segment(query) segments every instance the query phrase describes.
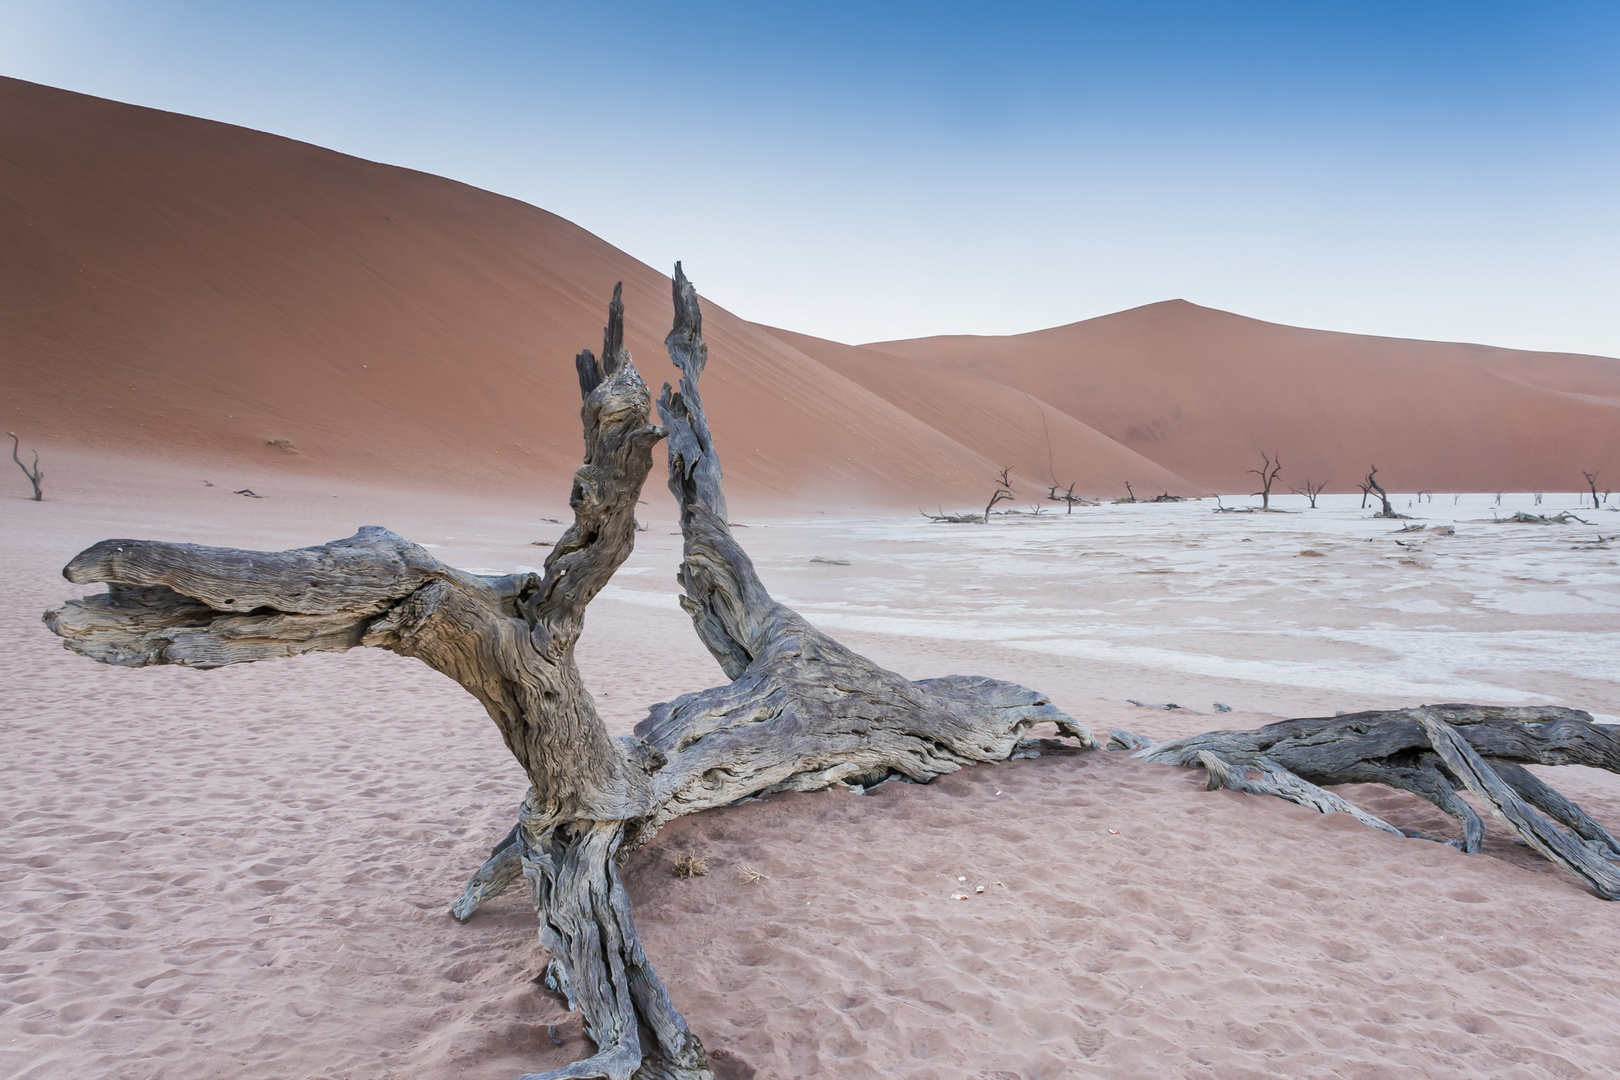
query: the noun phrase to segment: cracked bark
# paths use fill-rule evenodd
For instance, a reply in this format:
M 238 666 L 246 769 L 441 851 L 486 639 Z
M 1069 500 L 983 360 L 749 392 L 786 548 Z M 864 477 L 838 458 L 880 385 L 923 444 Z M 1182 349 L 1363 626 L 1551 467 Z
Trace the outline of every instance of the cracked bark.
M 1413 792 L 1462 822 L 1463 838 L 1448 842 L 1467 854 L 1481 850 L 1485 824 L 1461 792 L 1471 793 L 1538 853 L 1582 879 L 1601 899 L 1620 900 L 1620 844 L 1581 808 L 1523 767 L 1527 765 L 1583 765 L 1620 773 L 1620 728 L 1594 723 L 1589 713 L 1561 707 L 1517 708 L 1446 704 L 1330 717 L 1286 720 L 1250 731 L 1218 731 L 1158 743 L 1131 731 L 1115 730 L 1108 744 L 1145 760 L 1207 770 L 1210 787 L 1277 796 L 1328 813 L 1347 812 L 1371 827 L 1431 839 L 1393 827 L 1322 788 L 1344 783 L 1374 783 Z
M 76 584 L 105 583 L 108 590 L 47 613 L 44 620 L 68 648 L 100 662 L 129 667 L 174 664 L 204 668 L 369 645 L 416 658 L 459 682 L 482 703 L 531 783 L 515 826 L 468 882 L 451 913 L 463 920 L 522 875 L 528 882 L 549 962 L 546 981 L 581 1012 L 596 1055 L 526 1080 L 701 1080 L 712 1076 L 706 1053 L 667 995 L 639 942 L 617 864 L 675 817 L 775 791 L 868 786 L 897 775 L 920 783 L 972 764 L 1038 754 L 1026 731 L 1045 720 L 1085 748 L 1096 745 L 1089 732 L 1033 690 L 980 676 L 956 676 L 912 682 L 848 650 L 771 597 L 728 526 L 720 466 L 697 387 L 707 360 L 696 293 L 677 265 L 673 284 L 676 318 L 666 344 L 681 377 L 678 391 L 666 385 L 658 405 L 667 430 L 649 422 L 651 395 L 623 346 L 623 307 L 616 287 L 601 355 L 577 355 L 586 454 L 570 492 L 575 521 L 549 554 L 542 574 L 476 575 L 445 566 L 412 542 L 376 526 L 322 546 L 271 553 L 136 540 L 105 540 L 72 559 L 63 574 Z M 652 465 L 652 446 L 669 435 L 669 484 L 681 505 L 683 606 L 729 683 L 654 706 L 629 739 L 609 736 L 584 686 L 573 655 L 588 604 L 631 552 L 637 497 Z

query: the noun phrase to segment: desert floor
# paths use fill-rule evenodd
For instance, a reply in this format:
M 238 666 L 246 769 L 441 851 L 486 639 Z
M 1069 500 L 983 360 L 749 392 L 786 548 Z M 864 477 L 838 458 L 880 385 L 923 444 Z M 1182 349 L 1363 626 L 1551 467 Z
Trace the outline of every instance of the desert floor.
M 1612 1077 L 1620 1057 L 1620 974 L 1613 961 L 1620 911 L 1515 843 L 1495 821 L 1483 855 L 1387 835 L 1275 800 L 1203 791 L 1203 776 L 1102 751 L 963 771 L 926 787 L 889 783 L 867 795 L 780 795 L 676 823 L 628 865 L 639 930 L 675 1001 L 732 1077 Z M 383 523 L 473 570 L 538 566 L 565 513 L 558 500 L 436 495 L 85 459 L 60 460 L 47 503 L 0 498 L 0 826 L 0 1074 L 24 1078 L 510 1078 L 587 1054 L 578 1020 L 532 980 L 544 968 L 524 890 L 514 887 L 463 927 L 445 913 L 465 877 L 509 826 L 523 780 L 479 706 L 457 687 L 417 663 L 369 650 L 215 671 L 110 669 L 66 653 L 39 623 L 39 612 L 83 592 L 57 574 L 70 555 L 105 536 L 156 538 L 270 549 L 315 544 Z M 1448 700 L 1577 705 L 1612 723 L 1620 711 L 1620 552 L 1577 542 L 1620 531 L 1620 514 L 1564 527 L 1490 524 L 1495 497 L 1475 494 L 1398 508 L 1458 534 L 1400 533 L 1342 496 L 1295 514 L 1215 514 L 1213 502 L 1086 507 L 953 527 L 890 511 L 733 504 L 740 535 L 778 596 L 874 659 L 912 677 L 980 672 L 1037 686 L 1098 733 L 1122 726 L 1160 737 L 1300 715 Z M 640 548 L 592 610 L 580 662 L 609 725 L 627 732 L 650 703 L 721 680 L 673 599 L 678 542 L 667 502 L 652 502 Z M 1542 773 L 1612 827 L 1620 826 L 1620 777 L 1570 767 Z M 1418 800 L 1375 788 L 1343 792 L 1394 823 L 1455 836 L 1452 823 Z M 667 868 L 680 852 L 706 856 L 708 876 L 677 881 Z

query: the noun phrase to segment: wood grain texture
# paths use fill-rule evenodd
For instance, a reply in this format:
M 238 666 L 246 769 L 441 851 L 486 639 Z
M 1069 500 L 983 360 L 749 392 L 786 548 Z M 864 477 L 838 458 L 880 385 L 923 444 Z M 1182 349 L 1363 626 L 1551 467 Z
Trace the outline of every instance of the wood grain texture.
M 1581 808 L 1523 767 L 1527 765 L 1583 765 L 1620 773 L 1620 728 L 1594 723 L 1589 713 L 1561 707 L 1502 707 L 1444 704 L 1405 709 L 1286 720 L 1249 731 L 1218 731 L 1158 743 L 1134 732 L 1114 731 L 1109 747 L 1133 750 L 1135 758 L 1209 771 L 1211 789 L 1222 787 L 1279 797 L 1329 813 L 1349 813 L 1371 827 L 1399 831 L 1322 788 L 1344 783 L 1375 783 L 1411 791 L 1461 821 L 1464 836 L 1451 844 L 1469 854 L 1481 850 L 1485 824 L 1461 792 L 1473 794 L 1534 850 L 1583 879 L 1600 898 L 1620 900 L 1620 844 Z
M 74 583 L 107 583 L 108 591 L 47 613 L 44 620 L 68 648 L 101 662 L 132 667 L 173 663 L 202 668 L 369 645 L 416 658 L 457 681 L 482 703 L 531 783 L 516 824 L 467 883 L 451 912 L 462 921 L 522 875 L 529 885 L 549 962 L 545 981 L 579 1010 L 598 1052 L 565 1068 L 526 1079 L 705 1080 L 713 1075 L 701 1043 L 674 1009 L 635 932 L 629 898 L 616 869 L 622 856 L 675 817 L 771 792 L 845 786 L 859 790 L 894 776 L 921 783 L 971 764 L 1037 755 L 1054 743 L 1027 738 L 1030 727 L 1048 721 L 1080 748 L 1096 746 L 1089 732 L 1034 690 L 982 676 L 955 676 L 914 682 L 876 665 L 821 632 L 770 596 L 727 522 L 722 472 L 697 387 L 708 358 L 696 293 L 678 265 L 673 283 L 676 318 L 666 344 L 680 375 L 680 391 L 665 386 L 658 405 L 667 430 L 649 422 L 651 396 L 624 346 L 624 308 L 615 289 L 600 355 L 584 350 L 575 357 L 586 451 L 570 491 L 575 520 L 550 553 L 541 574 L 483 576 L 455 570 L 386 528 L 366 527 L 347 539 L 288 552 L 261 552 L 136 540 L 105 540 L 75 557 L 63 573 Z M 681 505 L 683 605 L 728 682 L 654 707 L 630 739 L 610 737 L 584 687 L 573 655 L 587 607 L 632 550 L 637 498 L 652 465 L 651 448 L 668 433 L 669 483 Z

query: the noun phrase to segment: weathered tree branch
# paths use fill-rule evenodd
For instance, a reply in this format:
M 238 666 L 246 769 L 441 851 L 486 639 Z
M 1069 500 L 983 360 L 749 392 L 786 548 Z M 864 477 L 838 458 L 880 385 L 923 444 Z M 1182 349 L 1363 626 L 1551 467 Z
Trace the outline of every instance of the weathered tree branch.
M 1086 746 L 1095 745 L 1088 732 L 1032 690 L 995 680 L 958 676 L 915 683 L 879 667 L 830 638 L 770 596 L 728 526 L 720 469 L 697 385 L 708 356 L 695 292 L 677 264 L 674 284 L 676 323 L 665 343 L 681 375 L 679 391 L 666 384 L 659 400 L 660 415 L 669 430 L 669 484 L 682 509 L 683 563 L 677 578 L 684 590 L 682 605 L 731 684 L 658 705 L 636 729 L 637 736 L 670 760 L 657 776 L 660 808 L 647 826 L 756 793 L 783 789 L 812 790 L 837 783 L 865 787 L 897 774 L 920 783 L 975 762 L 1007 760 L 1029 727 L 1046 720 Z
M 880 668 L 826 636 L 770 596 L 728 525 L 720 468 L 697 386 L 707 358 L 696 294 L 677 266 L 674 288 L 676 320 L 666 344 L 681 376 L 679 393 L 666 385 L 659 406 L 669 426 L 669 483 L 681 505 L 683 606 L 730 683 L 655 706 L 630 740 L 609 736 L 583 686 L 573 655 L 587 606 L 632 549 L 636 501 L 663 429 L 648 423 L 651 397 L 623 345 L 623 307 L 616 288 L 600 358 L 586 350 L 577 356 L 586 457 L 572 484 L 574 522 L 550 552 L 543 573 L 484 577 L 446 567 L 416 545 L 376 526 L 319 547 L 270 553 L 135 540 L 103 541 L 72 560 L 64 574 L 76 583 L 106 582 L 109 592 L 70 603 L 45 618 L 69 649 L 123 667 L 176 663 L 201 668 L 367 645 L 418 658 L 459 682 L 482 702 L 531 782 L 515 826 L 468 882 L 451 913 L 463 921 L 522 874 L 528 879 L 550 963 L 546 981 L 580 1011 L 598 1053 L 544 1078 L 703 1080 L 712 1076 L 701 1044 L 672 1005 L 639 944 L 616 861 L 674 817 L 771 791 L 869 785 L 896 774 L 921 783 L 969 764 L 1039 754 L 1027 729 L 1046 720 L 1086 747 L 1091 735 L 1035 691 L 991 679 L 957 676 L 914 682 Z
M 1451 843 L 1468 854 L 1481 850 L 1485 825 L 1460 792 L 1473 793 L 1536 851 L 1580 877 L 1603 899 L 1620 899 L 1620 844 L 1580 808 L 1522 767 L 1527 764 L 1558 765 L 1578 764 L 1620 772 L 1620 731 L 1594 723 L 1588 713 L 1557 707 L 1504 708 L 1467 705 L 1436 705 L 1407 709 L 1281 721 L 1252 731 L 1219 731 L 1158 743 L 1131 732 L 1115 731 L 1109 746 L 1132 749 L 1140 759 L 1209 770 L 1210 786 L 1278 796 L 1322 811 L 1350 813 L 1368 825 L 1390 831 L 1392 827 L 1321 788 L 1346 783 L 1375 783 L 1409 791 L 1431 802 L 1463 823 L 1464 839 Z
M 32 501 L 42 501 L 42 487 L 43 473 L 39 465 L 39 458 L 37 450 L 33 451 L 32 463 L 31 467 L 21 462 L 19 454 L 20 442 L 15 432 L 7 432 L 8 436 L 13 439 L 13 459 L 32 486 Z

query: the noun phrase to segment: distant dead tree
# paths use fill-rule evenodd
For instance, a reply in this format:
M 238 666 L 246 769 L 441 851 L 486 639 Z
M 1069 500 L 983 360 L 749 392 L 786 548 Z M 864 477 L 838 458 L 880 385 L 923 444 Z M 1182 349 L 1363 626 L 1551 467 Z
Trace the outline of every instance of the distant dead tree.
M 1262 510 L 1269 510 L 1269 498 L 1273 483 L 1280 472 L 1280 455 L 1275 461 L 1262 451 L 1263 464 L 1261 468 L 1247 470 L 1247 473 L 1257 475 L 1260 479 L 1261 491 L 1254 493 L 1262 498 Z
M 1125 485 L 1127 489 L 1127 497 L 1123 500 L 1115 500 L 1118 501 L 1123 501 L 1129 503 L 1135 503 L 1138 501 L 1134 494 L 1131 484 L 1127 479 Z
M 1597 474 L 1593 472 L 1583 470 L 1582 473 L 1588 484 L 1590 489 L 1594 509 L 1598 508 L 1599 504 L 1599 495 L 1595 485 L 1595 478 Z
M 1289 488 L 1292 492 L 1303 495 L 1308 498 L 1310 508 L 1316 508 L 1317 504 L 1316 500 L 1325 488 L 1325 483 L 1313 483 L 1308 477 L 1303 488 Z
M 1001 471 L 996 486 L 984 511 L 983 520 L 986 524 L 992 510 L 1000 501 L 1011 501 L 1016 491 L 1010 483 L 1010 467 L 1004 467 Z
M 1066 514 L 1072 514 L 1073 505 L 1078 502 L 1084 502 L 1083 498 L 1074 494 L 1074 486 L 1072 482 L 1064 493 L 1059 493 L 1056 483 L 1051 485 L 1047 497 L 1049 501 L 1066 503 Z
M 1493 519 L 1498 523 L 1538 524 L 1544 525 L 1559 524 L 1568 524 L 1573 521 L 1588 525 L 1593 523 L 1565 511 L 1552 515 L 1539 515 L 1517 510 L 1512 516 L 1504 518 L 1500 517 Z
M 1370 469 L 1364 490 L 1365 494 L 1377 493 L 1383 508 L 1373 516 L 1383 518 L 1396 519 L 1406 517 L 1397 513 L 1392 506 L 1384 489 L 1376 481 L 1377 468 L 1374 464 Z
M 37 450 L 32 451 L 32 467 L 25 465 L 20 459 L 19 453 L 20 445 L 18 437 L 13 431 L 7 433 L 13 440 L 13 459 L 28 479 L 32 487 L 33 493 L 32 497 L 33 501 L 42 501 L 42 487 L 43 473 L 39 465 L 39 458 Z
M 1371 492 L 1370 486 L 1364 482 L 1358 482 L 1357 485 L 1361 492 L 1362 496 L 1361 508 L 1365 509 L 1367 505 L 1367 500 L 1370 496 Z
M 992 510 L 1000 501 L 1010 501 L 1016 493 L 1010 482 L 1010 466 L 1001 470 L 996 487 L 982 514 L 947 514 L 941 509 L 937 515 L 922 514 L 930 520 L 951 523 L 987 523 Z

